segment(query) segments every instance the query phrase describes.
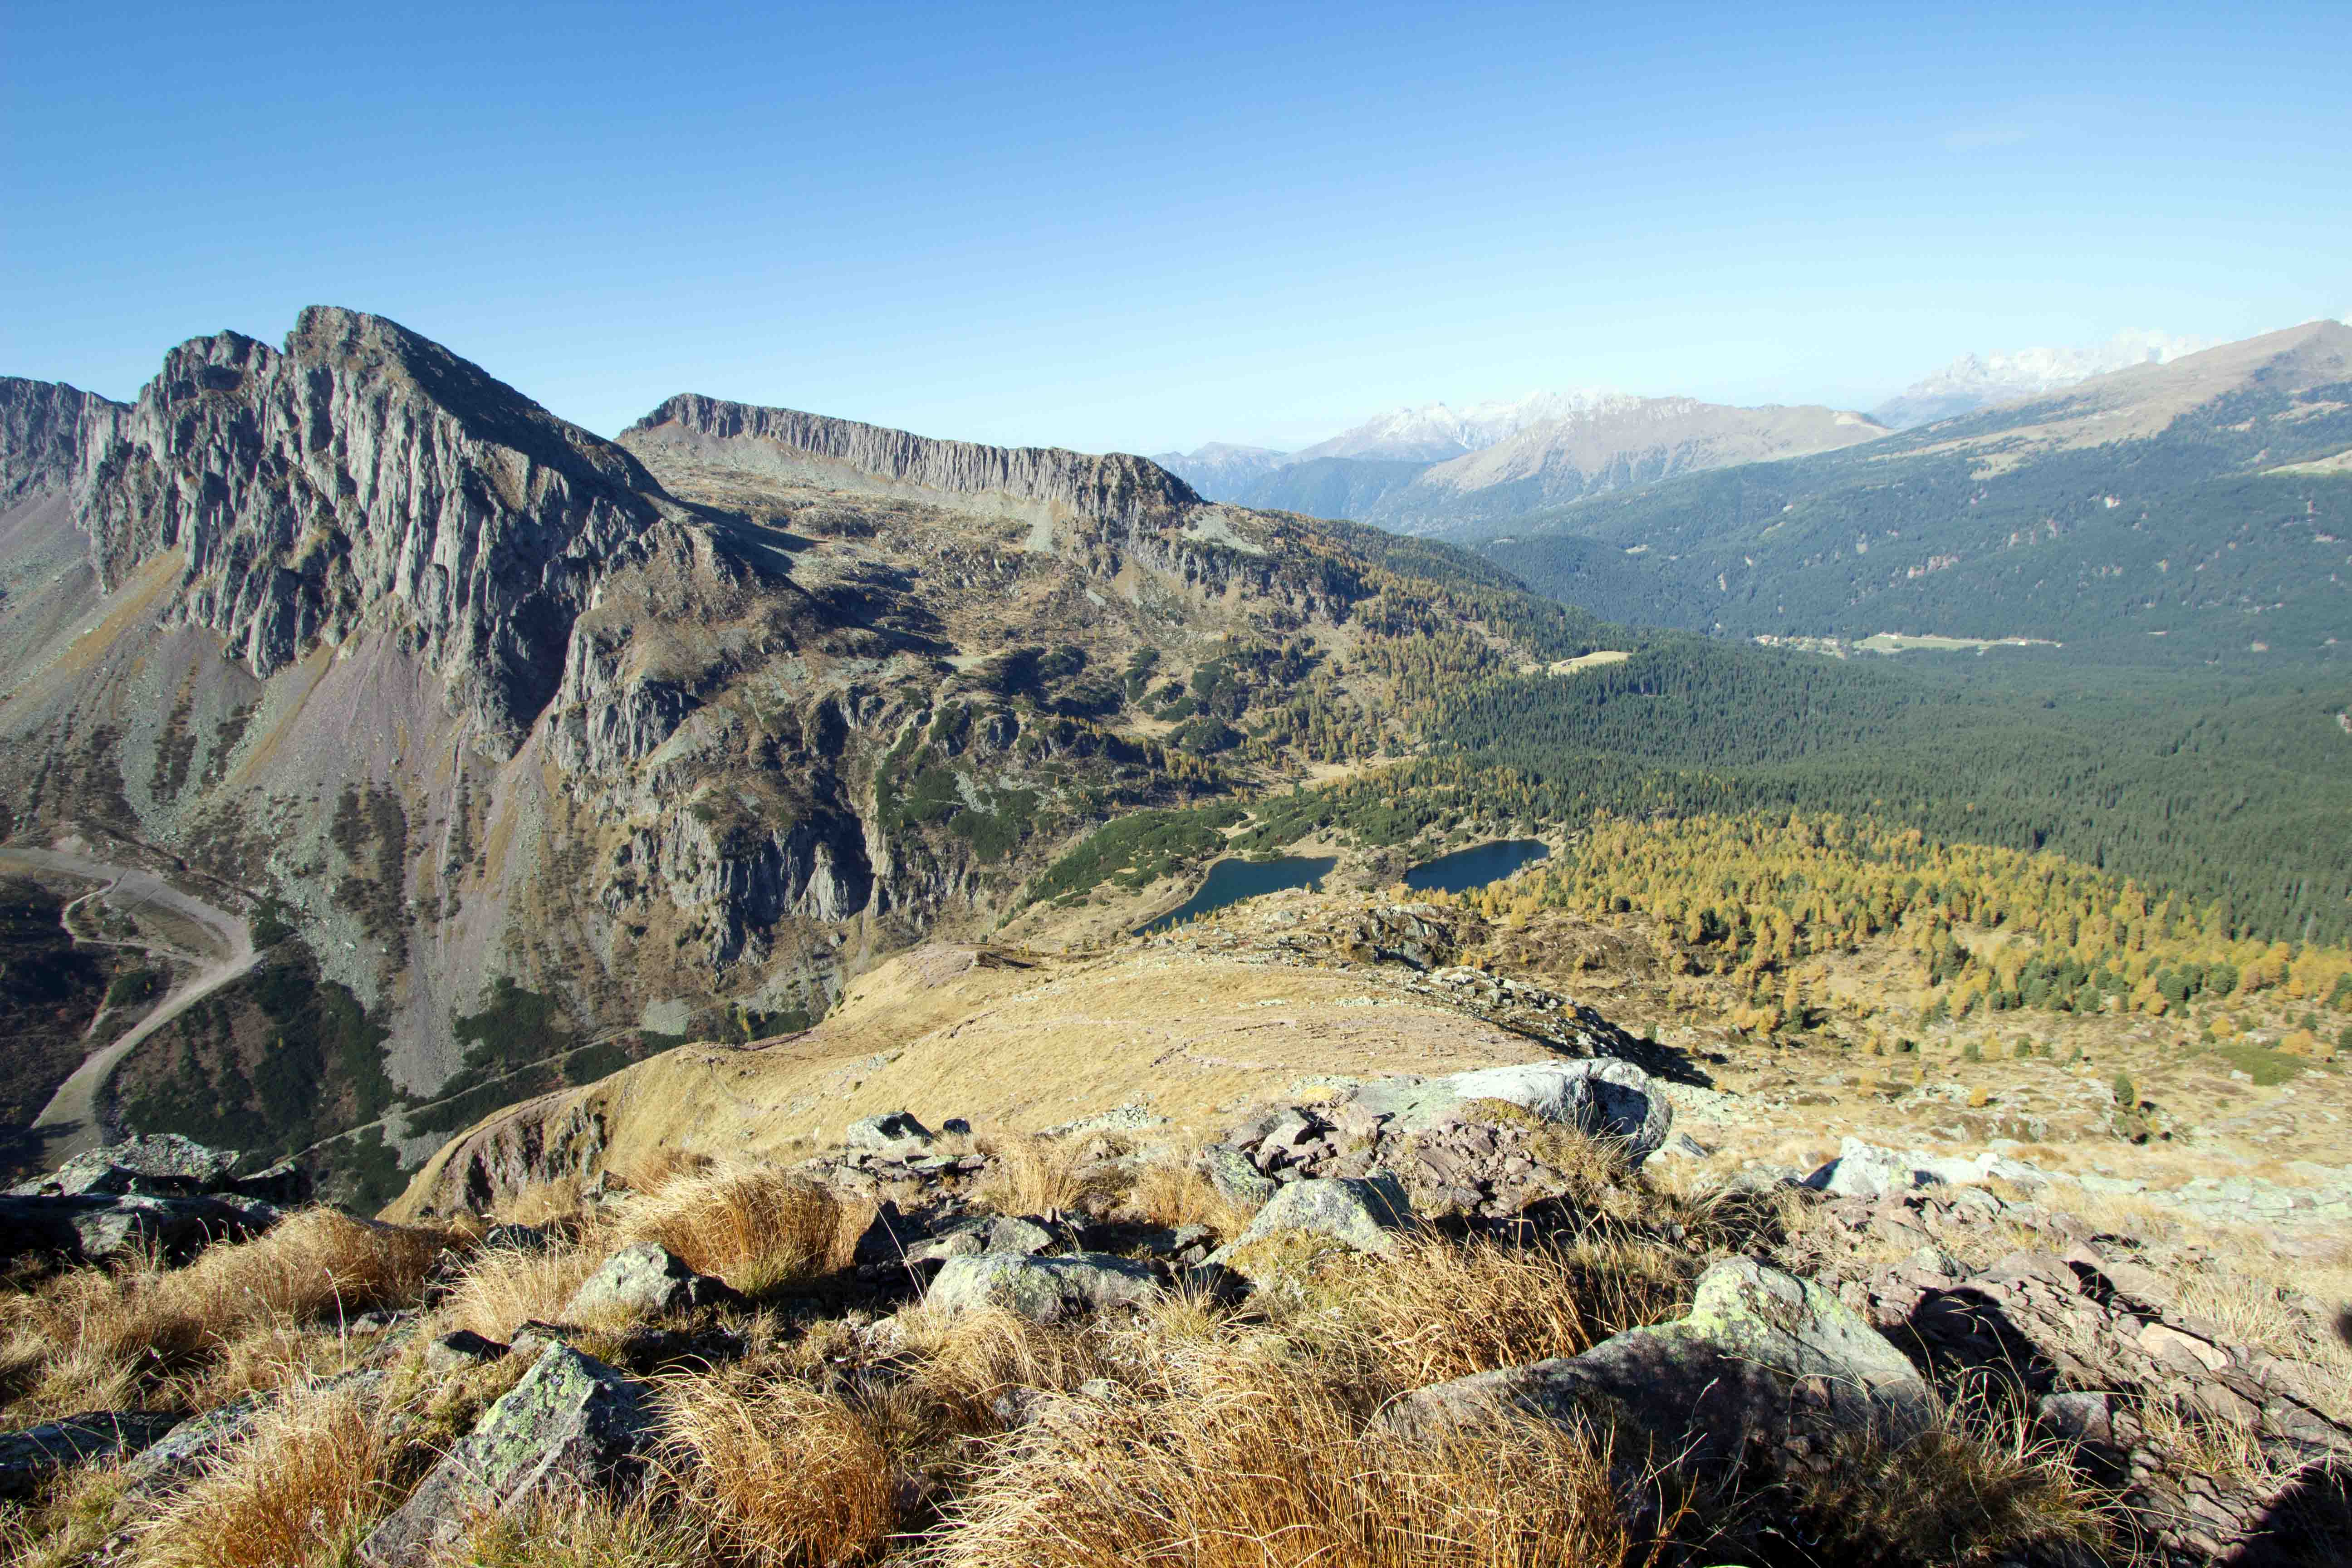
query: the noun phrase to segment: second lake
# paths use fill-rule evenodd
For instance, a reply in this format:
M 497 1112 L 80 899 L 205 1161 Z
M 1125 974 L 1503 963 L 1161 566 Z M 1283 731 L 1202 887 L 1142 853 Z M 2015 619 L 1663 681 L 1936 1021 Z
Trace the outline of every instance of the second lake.
M 1418 891 L 1462 892 L 1508 877 L 1527 864 L 1548 858 L 1549 847 L 1532 839 L 1493 842 L 1461 850 L 1411 868 L 1404 877 L 1406 887 Z

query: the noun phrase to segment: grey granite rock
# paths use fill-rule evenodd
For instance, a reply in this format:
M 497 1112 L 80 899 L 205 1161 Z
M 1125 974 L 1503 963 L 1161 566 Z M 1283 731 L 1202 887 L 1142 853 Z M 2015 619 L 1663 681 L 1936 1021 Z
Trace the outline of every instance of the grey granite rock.
M 34 1495 L 47 1479 L 67 1468 L 135 1453 L 160 1440 L 179 1422 L 178 1416 L 134 1412 L 93 1412 L 0 1435 L 0 1497 L 22 1499 Z
M 1897 1433 L 1927 1420 L 1933 1408 L 1930 1390 L 1901 1352 L 1829 1289 L 1748 1258 L 1717 1264 L 1701 1277 L 1692 1310 L 1676 1322 L 1621 1332 L 1581 1354 L 1481 1373 L 1417 1390 L 1393 1405 L 1386 1419 L 1406 1429 L 1431 1429 L 1486 1419 L 1496 1407 L 1529 1408 L 1557 1419 L 1627 1426 L 1683 1454 L 1729 1458 L 1751 1432 L 1775 1436 L 1801 1421 Z
M 563 1345 L 549 1345 L 521 1382 L 490 1406 L 478 1423 L 429 1473 L 404 1504 L 374 1530 L 360 1547 L 359 1560 L 373 1568 L 417 1568 L 463 1532 L 470 1518 L 481 1514 L 514 1515 L 541 1501 L 560 1502 L 568 1496 L 625 1493 L 635 1485 L 656 1435 L 656 1412 L 642 1385 L 610 1367 Z
M 1093 1314 L 1112 1308 L 1140 1308 L 1158 1295 L 1158 1279 L 1148 1266 L 1108 1255 L 1083 1253 L 1056 1258 L 1038 1258 L 1017 1254 L 986 1253 L 950 1258 L 931 1283 L 926 1300 L 934 1310 L 951 1314 L 994 1305 L 1034 1321 L 1050 1323 Z
M 1284 1186 L 1258 1210 L 1248 1226 L 1231 1244 L 1211 1255 L 1210 1263 L 1223 1264 L 1247 1246 L 1290 1231 L 1328 1237 L 1358 1251 L 1384 1252 L 1395 1247 L 1395 1233 L 1413 1221 L 1412 1203 L 1400 1184 L 1386 1174 L 1359 1178 L 1325 1178 L 1306 1180 Z
M 734 1297 L 723 1281 L 699 1274 L 657 1243 L 641 1242 L 624 1247 L 610 1256 L 576 1290 L 562 1311 L 566 1321 L 581 1322 L 664 1314 L 713 1304 Z

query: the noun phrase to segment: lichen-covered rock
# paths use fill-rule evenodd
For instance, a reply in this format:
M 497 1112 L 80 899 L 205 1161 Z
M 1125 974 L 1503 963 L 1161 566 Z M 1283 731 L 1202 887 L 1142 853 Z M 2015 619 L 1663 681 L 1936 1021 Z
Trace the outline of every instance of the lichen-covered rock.
M 1734 1456 L 1751 1435 L 1777 1437 L 1793 1424 L 1809 1421 L 1897 1432 L 1924 1421 L 1932 1409 L 1931 1391 L 1898 1349 L 1825 1288 L 1746 1258 L 1717 1264 L 1701 1277 L 1691 1311 L 1674 1322 L 1621 1332 L 1581 1354 L 1481 1373 L 1416 1390 L 1391 1408 L 1387 1419 L 1405 1429 L 1431 1429 L 1486 1419 L 1496 1406 L 1524 1407 L 1566 1422 L 1595 1421 L 1646 1432 L 1664 1448 L 1720 1458 Z
M 426 1344 L 422 1353 L 423 1367 L 430 1374 L 446 1377 L 507 1356 L 511 1347 L 468 1330 L 460 1330 L 441 1336 Z
M 1211 1256 L 1211 1263 L 1224 1263 L 1251 1245 L 1285 1233 L 1298 1232 L 1328 1238 L 1359 1252 L 1386 1252 L 1394 1248 L 1397 1231 L 1412 1223 L 1414 1215 L 1409 1197 L 1395 1178 L 1384 1174 L 1358 1178 L 1310 1179 L 1282 1186 L 1232 1244 Z
M 1276 1194 L 1280 1184 L 1258 1172 L 1245 1154 L 1228 1147 L 1213 1147 L 1202 1152 L 1198 1163 L 1218 1197 L 1234 1207 L 1245 1211 L 1254 1210 Z
M 909 1112 L 898 1110 L 862 1119 L 849 1124 L 843 1135 L 843 1146 L 851 1150 L 871 1152 L 895 1157 L 921 1152 L 934 1142 L 933 1134 Z
M 1032 1256 L 1046 1251 L 1055 1243 L 1055 1234 L 1047 1226 L 1029 1217 L 1007 1215 L 995 1218 L 987 1227 L 985 1251 Z
M 136 1500 L 163 1496 L 190 1479 L 205 1462 L 251 1428 L 257 1417 L 273 1402 L 275 1394 L 248 1395 L 177 1422 L 157 1441 L 146 1447 L 123 1467 L 124 1500 Z
M 439 1548 L 458 1538 L 476 1515 L 512 1515 L 541 1502 L 560 1502 L 567 1496 L 623 1493 L 635 1485 L 656 1433 L 656 1413 L 640 1384 L 564 1345 L 549 1345 L 519 1384 L 489 1407 L 475 1428 L 436 1466 L 404 1504 L 373 1531 L 360 1548 L 360 1560 L 373 1568 L 418 1568 Z
M 0 1434 L 0 1497 L 22 1499 L 33 1495 L 47 1479 L 64 1468 L 138 1452 L 163 1437 L 180 1420 L 174 1415 L 131 1412 L 93 1412 L 39 1425 L 27 1429 Z
M 1158 1295 L 1158 1279 L 1148 1266 L 1111 1255 L 1080 1253 L 1054 1258 L 999 1252 L 949 1258 L 931 1283 L 926 1300 L 933 1310 L 951 1314 L 987 1306 L 999 1307 L 1034 1322 L 1050 1323 L 1094 1314 L 1113 1308 L 1142 1308 Z
M 658 1315 L 689 1310 L 732 1299 L 734 1293 L 720 1280 L 699 1274 L 659 1244 L 642 1242 L 626 1246 L 611 1255 L 578 1289 L 562 1310 L 566 1321 L 583 1322 Z

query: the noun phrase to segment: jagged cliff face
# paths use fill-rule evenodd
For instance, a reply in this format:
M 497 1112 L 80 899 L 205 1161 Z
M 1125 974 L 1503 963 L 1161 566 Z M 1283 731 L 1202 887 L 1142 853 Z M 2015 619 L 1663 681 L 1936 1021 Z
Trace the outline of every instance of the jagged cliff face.
M 724 445 L 735 465 L 785 479 L 846 480 L 852 487 L 895 486 L 959 497 L 987 496 L 1062 509 L 1068 516 L 1130 527 L 1164 525 L 1202 503 L 1187 484 L 1150 460 L 1124 454 L 1096 456 L 1053 448 L 1007 448 L 915 436 L 909 433 L 787 409 L 760 407 L 688 394 L 669 398 L 623 436 L 623 444 L 659 449 L 691 444 Z
M 93 414 L 119 412 L 121 406 L 67 384 L 0 375 L 0 505 L 42 491 L 61 491 L 69 486 L 83 451 L 85 421 Z
M 168 552 L 180 555 L 179 613 L 222 636 L 231 653 L 265 679 L 322 643 L 341 644 L 372 619 L 394 628 L 489 743 L 511 752 L 551 693 L 570 622 L 599 574 L 643 551 L 646 532 L 666 514 L 658 488 L 625 452 L 554 417 L 456 356 L 383 319 L 317 307 L 303 312 L 282 353 L 235 332 L 194 340 L 174 350 L 130 409 L 109 405 L 87 419 L 72 490 L 105 589 L 117 588 L 142 563 Z
M 1455 627 L 1488 663 L 1581 650 L 1517 645 L 1437 581 L 1397 578 L 1370 535 L 1208 503 L 1146 459 L 943 442 L 792 411 L 673 397 L 614 444 L 570 426 L 448 352 L 381 318 L 311 309 L 279 350 L 230 332 L 183 344 L 129 406 L 42 383 L 0 383 L 0 786 L 15 805 L 14 837 L 181 856 L 223 897 L 269 900 L 375 1033 L 343 1031 L 307 1102 L 374 1119 L 399 1160 L 421 1158 L 480 1095 L 527 1095 L 556 1071 L 532 1053 L 642 1027 L 690 1034 L 820 1015 L 856 973 L 922 938 L 986 931 L 1057 850 L 1118 811 L 1248 784 L 1352 736 L 1360 752 L 1411 742 L 1370 648 L 1418 627 Z M 226 997 L 205 1023 L 163 1031 L 123 1066 L 118 1108 L 200 1099 L 277 1130 L 257 1107 L 272 1055 L 310 1025 Z M 458 1027 L 505 979 L 546 1003 L 546 1025 Z M 1285 710 L 1311 696 L 1315 733 Z

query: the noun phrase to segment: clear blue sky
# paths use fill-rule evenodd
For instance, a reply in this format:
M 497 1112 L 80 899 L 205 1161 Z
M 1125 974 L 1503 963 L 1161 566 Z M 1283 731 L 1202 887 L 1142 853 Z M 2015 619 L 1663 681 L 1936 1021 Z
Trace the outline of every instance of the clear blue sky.
M 1251 5 L 77 5 L 0 0 L 0 369 L 131 396 L 171 342 L 226 326 L 277 340 L 306 302 L 383 311 L 478 360 L 560 413 L 608 434 L 677 390 L 803 407 L 964 438 L 1142 450 L 1220 438 L 1298 444 L 1391 405 L 1591 384 L 1741 401 L 1870 403 L 1959 353 L 2088 341 L 2136 327 L 2226 338 L 2352 310 L 2352 105 L 2342 4 L 2306 6 Z

